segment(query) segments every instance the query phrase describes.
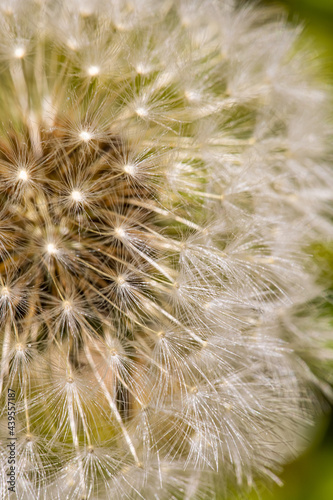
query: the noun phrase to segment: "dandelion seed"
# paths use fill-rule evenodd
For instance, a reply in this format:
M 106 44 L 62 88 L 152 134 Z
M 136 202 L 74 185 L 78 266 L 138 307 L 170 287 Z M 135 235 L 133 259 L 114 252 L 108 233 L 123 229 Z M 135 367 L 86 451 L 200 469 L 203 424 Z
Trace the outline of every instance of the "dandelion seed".
M 126 233 L 124 229 L 121 227 L 115 227 L 114 229 L 114 233 L 116 237 L 123 239 L 126 237 Z
M 81 140 L 88 143 L 92 138 L 92 134 L 89 132 L 84 130 L 80 132 L 79 136 Z
M 10 289 L 9 291 L 8 287 L 5 286 L 1 288 L 1 296 L 5 298 L 9 298 L 10 296 Z
M 93 65 L 89 67 L 87 71 L 88 71 L 88 75 L 91 76 L 97 76 L 100 72 L 100 68 L 97 66 Z
M 69 38 L 67 41 L 67 45 L 70 49 L 74 51 L 78 49 L 79 47 L 79 45 L 76 39 L 74 38 Z
M 73 190 L 71 193 L 71 198 L 72 196 L 73 201 L 78 202 L 82 202 L 83 200 L 83 196 L 81 192 L 77 190 Z
M 200 93 L 192 90 L 188 90 L 184 92 L 186 99 L 190 102 L 200 102 L 201 98 L 201 97 Z
M 15 47 L 14 54 L 15 58 L 20 59 L 21 59 L 25 56 L 26 52 L 25 48 L 23 47 L 17 47 L 16 49 Z
M 143 75 L 149 72 L 148 68 L 146 66 L 142 64 L 138 64 L 135 69 L 138 74 L 142 74 Z
M 129 175 L 134 176 L 136 172 L 137 169 L 135 165 L 131 164 L 125 164 L 123 168 L 125 172 Z
M 66 313 L 70 313 L 71 312 L 73 308 L 71 302 L 67 300 L 65 300 L 62 305 L 64 310 Z
M 120 286 L 124 286 L 126 285 L 126 281 L 124 277 L 120 275 L 116 278 L 117 285 L 118 284 Z
M 48 243 L 46 246 L 46 250 L 48 254 L 53 255 L 59 252 L 58 251 L 58 250 L 54 243 Z
M 149 113 L 147 108 L 141 106 L 137 108 L 136 109 L 136 113 L 139 117 L 143 118 L 147 117 Z
M 28 180 L 29 178 L 28 172 L 24 169 L 22 169 L 18 172 L 18 176 L 17 176 L 19 180 L 24 181 L 24 182 Z

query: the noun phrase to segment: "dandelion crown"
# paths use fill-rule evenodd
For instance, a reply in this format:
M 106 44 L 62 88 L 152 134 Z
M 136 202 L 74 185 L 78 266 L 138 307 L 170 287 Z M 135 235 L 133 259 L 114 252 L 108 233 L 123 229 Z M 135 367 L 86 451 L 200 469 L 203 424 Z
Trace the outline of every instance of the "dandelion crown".
M 316 369 L 325 357 L 325 326 L 314 320 L 308 303 L 321 293 L 313 265 L 303 249 L 311 242 L 331 238 L 330 210 L 332 174 L 324 161 L 328 134 L 325 90 L 312 75 L 310 53 L 294 50 L 299 30 L 289 27 L 276 11 L 249 7 L 236 8 L 231 1 L 174 0 L 16 1 L 0 0 L 0 128 L 0 288 L 1 416 L 0 421 L 1 499 L 8 499 L 7 389 L 15 391 L 16 476 L 14 497 L 21 499 L 215 499 L 215 489 L 250 488 L 257 480 L 277 479 L 274 473 L 301 444 L 297 438 L 319 408 L 315 394 L 325 386 Z

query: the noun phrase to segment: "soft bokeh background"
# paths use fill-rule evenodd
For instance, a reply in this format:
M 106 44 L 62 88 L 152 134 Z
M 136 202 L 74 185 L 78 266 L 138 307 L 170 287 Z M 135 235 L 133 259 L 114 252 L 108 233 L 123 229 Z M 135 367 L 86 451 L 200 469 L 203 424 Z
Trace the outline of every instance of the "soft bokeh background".
M 275 2 L 271 0 L 265 0 L 261 3 L 271 4 L 275 3 L 284 5 L 288 11 L 291 20 L 304 22 L 306 27 L 305 35 L 312 38 L 318 49 L 322 51 L 322 55 L 325 59 L 325 77 L 333 83 L 333 0 L 279 0 Z
M 259 497 L 263 500 L 333 500 L 333 420 L 331 411 L 318 423 L 314 431 L 310 448 L 295 462 L 286 467 L 281 477 L 284 483 L 283 487 L 274 487 L 269 491 L 261 491 Z M 286 0 L 276 1 L 264 0 L 258 3 L 271 4 L 281 4 L 286 7 L 291 21 L 305 23 L 304 37 L 308 38 L 315 47 L 323 60 L 322 77 L 333 85 L 333 0 Z M 321 256 L 325 261 L 325 274 L 332 282 L 329 290 L 327 307 L 332 317 L 332 333 L 333 331 L 333 244 L 325 248 Z M 258 494 L 253 494 L 249 500 L 258 499 Z

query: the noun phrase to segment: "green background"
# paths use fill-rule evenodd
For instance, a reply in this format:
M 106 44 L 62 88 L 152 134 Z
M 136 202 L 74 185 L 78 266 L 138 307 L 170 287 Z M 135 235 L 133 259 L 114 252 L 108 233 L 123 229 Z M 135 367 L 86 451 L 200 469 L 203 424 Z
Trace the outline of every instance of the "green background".
M 267 0 L 261 3 L 272 4 L 283 4 L 287 9 L 291 20 L 296 22 L 300 21 L 305 24 L 305 36 L 311 39 L 321 53 L 324 61 L 325 74 L 323 76 L 333 84 L 333 0 L 280 0 L 277 2 Z

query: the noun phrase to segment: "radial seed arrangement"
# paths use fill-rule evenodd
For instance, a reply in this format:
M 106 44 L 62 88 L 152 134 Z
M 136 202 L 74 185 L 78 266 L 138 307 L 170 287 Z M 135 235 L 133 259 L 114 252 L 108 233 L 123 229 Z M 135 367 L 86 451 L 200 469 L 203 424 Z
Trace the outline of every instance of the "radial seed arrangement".
M 332 174 L 324 162 L 328 137 L 326 89 L 312 76 L 313 56 L 295 48 L 300 31 L 287 25 L 280 12 L 244 6 L 238 10 L 231 1 L 111 0 L 105 2 L 1 0 L 0 27 L 0 297 L 1 407 L 0 422 L 1 498 L 74 500 L 79 499 L 211 500 L 237 487 L 244 489 L 264 480 L 278 480 L 274 472 L 302 446 L 299 438 L 320 408 L 317 395 L 325 385 L 311 370 L 326 359 L 325 330 L 313 316 L 313 299 L 321 294 L 314 267 L 305 250 L 312 242 L 331 239 Z M 10 470 L 8 440 L 14 439 L 15 465 Z M 10 418 L 9 404 L 16 415 Z

